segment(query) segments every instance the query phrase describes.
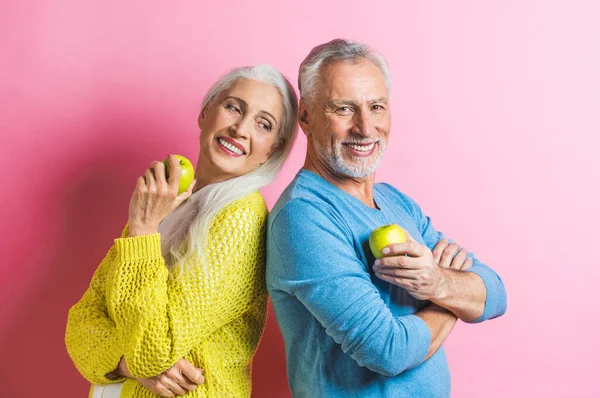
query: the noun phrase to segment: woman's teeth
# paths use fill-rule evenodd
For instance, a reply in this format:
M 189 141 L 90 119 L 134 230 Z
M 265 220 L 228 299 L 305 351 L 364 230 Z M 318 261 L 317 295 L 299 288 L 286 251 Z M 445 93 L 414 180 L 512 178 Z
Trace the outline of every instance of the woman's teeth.
M 240 150 L 240 149 L 223 139 L 219 138 L 218 141 L 221 145 L 229 150 L 234 153 L 240 155 L 242 155 L 244 152 Z

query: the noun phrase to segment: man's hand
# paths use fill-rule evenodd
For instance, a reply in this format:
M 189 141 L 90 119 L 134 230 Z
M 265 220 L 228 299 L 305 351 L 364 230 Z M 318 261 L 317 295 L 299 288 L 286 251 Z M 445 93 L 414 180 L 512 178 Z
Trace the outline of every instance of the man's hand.
M 455 243 L 449 243 L 447 239 L 440 240 L 434 248 L 433 252 L 426 246 L 420 244 L 407 233 L 408 242 L 400 244 L 392 244 L 383 249 L 385 257 L 375 261 L 373 269 L 377 277 L 403 288 L 409 292 L 415 298 L 423 300 L 430 300 L 436 297 L 445 281 L 445 274 L 444 269 L 465 270 L 472 266 L 472 260 L 467 257 L 468 252 L 465 248 L 459 250 L 460 246 Z
M 407 239 L 407 243 L 392 244 L 385 247 L 382 251 L 386 257 L 376 260 L 373 269 L 379 278 L 389 282 L 405 289 L 414 297 L 421 300 L 429 300 L 434 297 L 443 282 L 443 275 L 442 268 L 438 266 L 431 250 L 426 246 L 422 245 L 416 241 L 406 231 Z
M 473 263 L 472 259 L 468 257 L 468 250 L 465 248 L 460 248 L 460 245 L 455 242 L 449 243 L 448 239 L 444 238 L 437 243 L 432 252 L 437 265 L 443 268 L 448 268 L 458 270 L 465 270 L 471 267 Z

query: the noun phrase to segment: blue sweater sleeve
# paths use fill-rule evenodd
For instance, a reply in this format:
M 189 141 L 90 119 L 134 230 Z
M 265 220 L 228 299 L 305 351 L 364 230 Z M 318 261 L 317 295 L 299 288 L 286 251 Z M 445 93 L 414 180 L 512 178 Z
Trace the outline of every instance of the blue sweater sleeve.
M 418 317 L 414 315 L 395 317 L 382 299 L 358 255 L 351 239 L 351 234 L 346 225 L 332 208 L 318 208 L 310 203 L 299 199 L 295 199 L 286 204 L 273 219 L 269 231 L 271 250 L 269 254 L 276 257 L 269 260 L 271 274 L 276 274 L 278 288 L 297 298 L 320 323 L 337 344 L 360 365 L 387 376 L 393 376 L 419 365 L 424 361 L 429 348 L 431 337 L 428 326 Z
M 499 275 L 488 266 L 475 257 L 473 253 L 469 253 L 469 257 L 473 259 L 473 266 L 465 272 L 472 272 L 480 276 L 484 283 L 486 290 L 486 302 L 482 316 L 469 323 L 476 323 L 495 318 L 504 314 L 507 306 L 507 297 L 505 287 Z M 407 204 L 416 222 L 426 245 L 432 250 L 439 240 L 443 238 L 443 234 L 435 230 L 429 217 L 424 215 L 419 205 L 407 196 L 398 192 Z

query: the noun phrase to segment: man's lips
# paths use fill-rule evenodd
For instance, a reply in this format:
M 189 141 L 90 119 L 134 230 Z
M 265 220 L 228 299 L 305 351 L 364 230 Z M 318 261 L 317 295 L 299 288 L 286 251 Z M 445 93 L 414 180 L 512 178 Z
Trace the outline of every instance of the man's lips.
M 372 142 L 368 143 L 345 143 L 341 144 L 347 148 L 356 156 L 367 156 L 371 155 L 374 151 L 377 144 L 377 142 Z

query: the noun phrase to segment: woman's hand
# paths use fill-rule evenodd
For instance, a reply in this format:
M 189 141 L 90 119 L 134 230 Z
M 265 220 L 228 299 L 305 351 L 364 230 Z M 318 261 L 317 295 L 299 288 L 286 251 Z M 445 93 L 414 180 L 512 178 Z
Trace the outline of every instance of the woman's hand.
M 199 384 L 204 383 L 204 378 L 201 369 L 196 368 L 193 364 L 185 359 L 180 359 L 175 365 L 166 371 L 159 375 L 151 378 L 143 378 L 135 379 L 143 386 L 155 394 L 165 397 L 173 397 L 177 395 L 183 395 L 189 391 L 195 390 Z
M 201 369 L 195 367 L 192 363 L 187 360 L 182 358 L 169 369 L 161 374 L 150 378 L 134 378 L 129 371 L 124 357 L 122 357 L 117 369 L 111 373 L 118 377 L 125 377 L 135 379 L 146 388 L 155 394 L 165 397 L 173 397 L 176 395 L 183 395 L 188 391 L 192 391 L 196 389 L 198 385 L 204 382 L 203 374 Z
M 169 155 L 168 160 L 170 164 L 171 173 L 167 181 L 165 170 L 165 166 L 162 162 L 154 161 L 146 171 L 144 176 L 138 178 L 137 184 L 131 199 L 129 209 L 129 237 L 158 233 L 158 225 L 165 219 L 170 212 L 191 196 L 195 183 L 195 179 L 187 190 L 178 196 L 178 190 L 181 173 L 181 167 L 177 158 L 173 155 Z

